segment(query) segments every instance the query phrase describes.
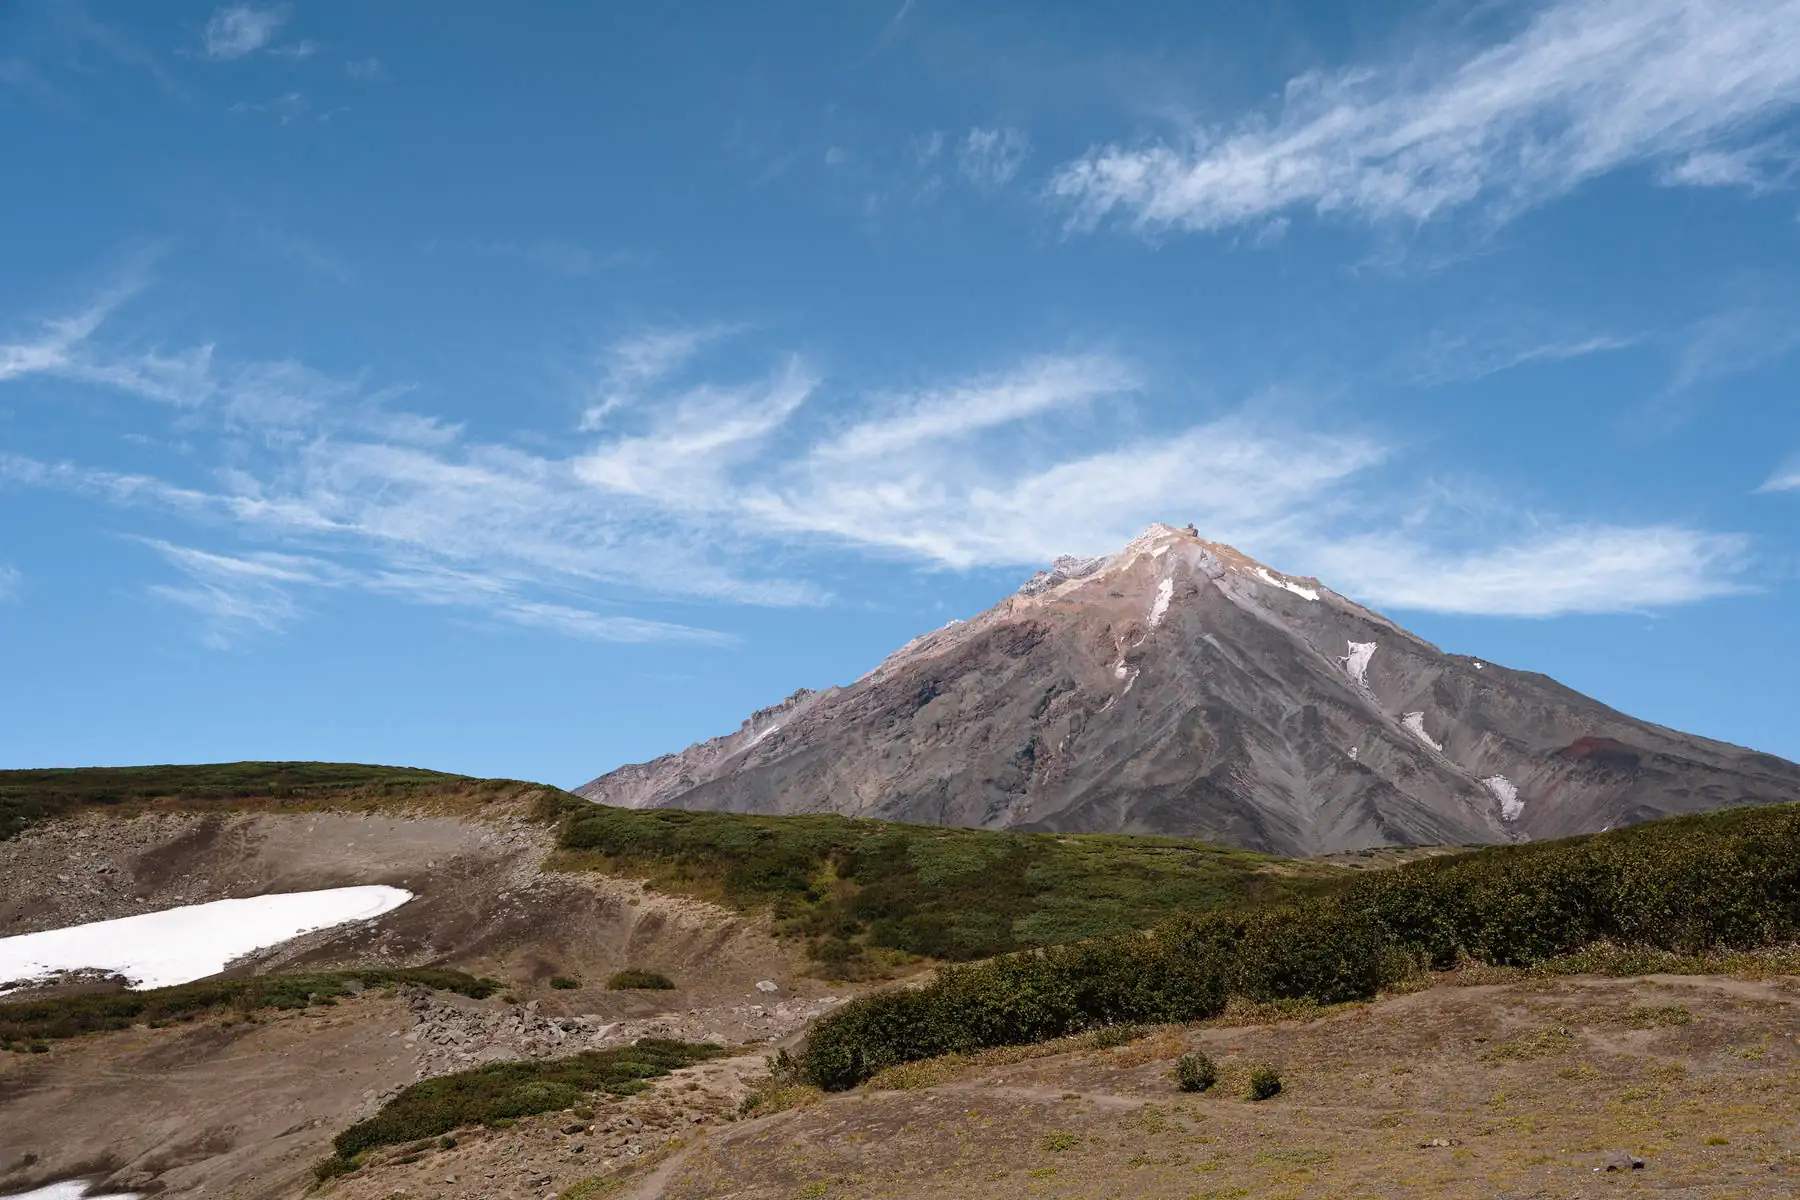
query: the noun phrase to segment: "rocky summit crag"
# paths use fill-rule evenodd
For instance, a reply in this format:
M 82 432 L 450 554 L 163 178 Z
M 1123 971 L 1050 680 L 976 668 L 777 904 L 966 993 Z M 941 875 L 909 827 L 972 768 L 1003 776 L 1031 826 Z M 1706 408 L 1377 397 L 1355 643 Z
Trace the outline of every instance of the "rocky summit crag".
M 1775 757 L 1635 720 L 1539 675 L 1443 651 L 1312 579 L 1287 576 L 1188 531 L 1157 524 L 1111 557 L 1061 559 L 990 610 L 913 640 L 851 686 L 798 693 L 750 717 L 736 733 L 603 775 L 578 791 L 604 804 L 781 814 L 821 812 L 983 828 L 1175 834 L 1285 854 L 1317 854 L 1379 845 L 1496 843 L 1594 832 L 1651 818 L 1742 804 L 1800 800 L 1800 766 Z

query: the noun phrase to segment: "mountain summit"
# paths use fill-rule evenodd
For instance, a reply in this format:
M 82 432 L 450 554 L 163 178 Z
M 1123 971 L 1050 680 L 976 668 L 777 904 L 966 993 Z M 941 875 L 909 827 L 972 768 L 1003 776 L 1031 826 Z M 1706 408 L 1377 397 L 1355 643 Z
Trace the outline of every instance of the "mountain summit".
M 621 767 L 578 790 L 604 804 L 775 813 L 831 812 L 904 821 L 1026 830 L 1179 834 L 1283 854 L 1314 854 L 1387 844 L 1495 843 L 1593 832 L 1654 817 L 1745 804 L 1800 799 L 1800 765 L 1633 719 L 1538 675 L 1443 651 L 1312 579 L 1285 575 L 1186 529 L 1157 524 L 1110 557 L 1060 559 L 990 610 L 912 640 L 851 686 L 805 691 L 752 715 L 737 732 L 640 765 Z

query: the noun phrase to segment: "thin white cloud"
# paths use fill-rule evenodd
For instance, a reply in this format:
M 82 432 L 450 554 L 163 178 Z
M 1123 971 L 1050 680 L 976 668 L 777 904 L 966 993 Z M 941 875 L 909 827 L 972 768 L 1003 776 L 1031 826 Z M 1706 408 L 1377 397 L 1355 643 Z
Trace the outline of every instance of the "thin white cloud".
M 965 178 L 978 187 L 988 191 L 1006 186 L 1018 174 L 1030 152 L 1030 139 L 1023 131 L 1008 127 L 992 128 L 975 127 L 970 129 L 958 148 L 958 166 Z
M 585 433 L 598 429 L 612 412 L 633 404 L 642 390 L 679 373 L 703 350 L 735 331 L 724 324 L 646 328 L 620 338 L 605 348 L 600 357 L 600 377 L 593 400 L 584 411 L 579 428 Z
M 342 572 L 329 562 L 301 556 L 264 552 L 242 557 L 209 552 L 156 539 L 140 539 L 188 578 L 180 585 L 159 583 L 149 586 L 150 595 L 193 611 L 203 619 L 202 638 L 208 644 L 220 649 L 231 647 L 250 631 L 279 632 L 303 613 L 293 594 L 297 585 L 336 586 L 342 582 Z
M 574 466 L 576 477 L 597 488 L 641 497 L 676 507 L 708 506 L 728 487 L 727 470 L 757 455 L 765 439 L 779 429 L 812 392 L 818 382 L 800 361 L 792 359 L 764 385 L 745 388 L 698 388 L 674 399 L 657 418 L 649 433 L 617 438 L 579 459 Z
M 1302 209 L 1366 220 L 1420 222 L 1480 203 L 1499 218 L 1568 192 L 1587 180 L 1636 163 L 1680 161 L 1666 182 L 1722 183 L 1727 160 L 1693 157 L 1711 152 L 1730 153 L 1800 101 L 1800 0 L 1562 0 L 1540 9 L 1512 40 L 1460 56 L 1435 49 L 1402 66 L 1350 68 L 1292 79 L 1273 118 L 1250 116 L 1228 128 L 1194 128 L 1178 140 L 1100 147 L 1060 168 L 1049 187 L 1079 228 L 1116 216 L 1139 229 L 1219 230 Z
M 1479 379 L 1518 367 L 1544 363 L 1555 363 L 1628 349 L 1641 343 L 1641 336 L 1605 333 L 1544 336 L 1528 332 L 1507 334 L 1459 333 L 1437 330 L 1401 370 L 1410 382 L 1426 386 Z
M 693 382 L 693 339 L 646 339 L 616 347 L 610 371 L 635 390 L 627 419 L 560 456 L 472 439 L 464 429 L 392 407 L 394 397 L 290 363 L 239 363 L 215 353 L 163 355 L 187 370 L 154 375 L 129 355 L 103 353 L 91 335 L 58 337 L 44 370 L 168 404 L 188 443 L 205 451 L 200 429 L 217 432 L 216 460 L 205 478 L 179 481 L 0 454 L 0 484 L 65 489 L 124 507 L 150 506 L 231 532 L 255 551 L 232 556 L 157 547 L 190 581 L 157 593 L 206 614 L 216 630 L 275 629 L 304 612 L 297 598 L 322 588 L 359 589 L 422 604 L 467 606 L 497 620 L 589 639 L 718 641 L 716 632 L 595 609 L 597 599 L 653 596 L 753 604 L 817 604 L 823 589 L 777 573 L 805 555 L 862 554 L 905 559 L 940 568 L 1027 567 L 1063 553 L 1114 549 L 1153 520 L 1187 521 L 1287 570 L 1318 574 L 1340 591 L 1392 607 L 1515 616 L 1635 611 L 1729 594 L 1743 587 L 1744 539 L 1656 522 L 1640 526 L 1557 524 L 1495 509 L 1477 531 L 1456 503 L 1412 496 L 1393 477 L 1402 465 L 1378 432 L 1293 425 L 1249 412 L 1157 427 L 1138 410 L 1141 375 L 1116 354 L 1063 354 L 912 391 L 833 397 L 838 421 L 812 410 L 821 380 L 798 358 L 749 383 Z
M 1742 574 L 1750 546 L 1741 535 L 1711 534 L 1669 524 L 1636 527 L 1602 526 L 1575 527 L 1526 538 L 1514 544 L 1469 552 L 1434 552 L 1405 537 L 1394 534 L 1366 536 L 1312 549 L 1307 557 L 1318 564 L 1318 574 L 1338 590 L 1393 608 L 1461 614 L 1540 618 L 1571 614 L 1616 613 L 1669 607 L 1745 592 Z
M 634 643 L 651 642 L 680 642 L 715 645 L 731 644 L 735 639 L 719 632 L 664 622 L 605 615 L 564 605 L 532 602 L 512 605 L 498 610 L 498 615 L 519 625 L 549 629 L 570 636 L 593 641 Z
M 1780 467 L 1776 469 L 1757 491 L 1764 493 L 1773 493 L 1800 490 L 1800 454 L 1796 454 Z
M 815 448 L 814 457 L 821 460 L 874 458 L 912 448 L 920 443 L 975 433 L 1048 411 L 1067 408 L 1138 388 L 1136 372 L 1112 355 L 1057 355 L 1038 359 L 1003 374 L 981 378 L 941 391 L 929 391 L 892 402 L 893 412 L 860 421 L 839 436 Z
M 0 603 L 7 603 L 17 599 L 22 588 L 23 576 L 18 569 L 8 565 L 0 564 Z
M 389 76 L 383 63 L 377 58 L 371 57 L 347 61 L 345 65 L 346 74 L 352 79 L 361 82 L 372 83 L 387 82 Z
M 297 42 L 269 48 L 269 53 L 296 61 L 304 60 L 313 57 L 321 47 L 318 43 L 309 39 L 303 39 Z
M 217 60 L 236 60 L 265 47 L 290 15 L 287 5 L 263 6 L 240 4 L 218 8 L 210 17 L 202 33 L 203 51 L 206 57 Z

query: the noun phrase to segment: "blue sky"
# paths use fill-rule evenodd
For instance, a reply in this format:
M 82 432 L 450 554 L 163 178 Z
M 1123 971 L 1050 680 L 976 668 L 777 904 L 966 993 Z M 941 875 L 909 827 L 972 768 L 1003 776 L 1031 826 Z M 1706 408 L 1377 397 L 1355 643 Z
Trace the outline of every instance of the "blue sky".
M 16 0 L 0 10 L 0 554 L 0 752 L 5 766 L 296 757 L 400 762 L 572 783 L 722 731 L 795 688 L 851 681 L 912 635 L 988 606 L 1054 554 L 1108 551 L 1157 519 L 1183 524 L 1382 609 L 1442 646 L 1545 672 L 1635 715 L 1797 757 L 1800 261 L 1800 0 L 1567 0 L 1536 4 L 1018 4 L 921 0 L 794 5 L 158 4 Z

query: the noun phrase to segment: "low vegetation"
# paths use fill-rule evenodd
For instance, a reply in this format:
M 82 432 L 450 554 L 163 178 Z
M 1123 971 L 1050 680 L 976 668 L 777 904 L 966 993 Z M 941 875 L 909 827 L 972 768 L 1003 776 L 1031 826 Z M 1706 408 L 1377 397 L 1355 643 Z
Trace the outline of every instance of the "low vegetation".
M 961 962 L 1142 928 L 1175 913 L 1264 903 L 1318 894 L 1349 871 L 1171 838 L 1028 834 L 910 825 L 825 815 L 771 817 L 661 809 L 637 810 L 594 805 L 572 799 L 564 806 L 558 866 L 634 876 L 661 890 L 687 893 L 742 908 L 769 907 L 783 933 L 806 938 L 819 976 L 863 979 L 911 956 Z
M 1283 1081 L 1278 1071 L 1270 1064 L 1257 1064 L 1251 1070 L 1248 1083 L 1248 1099 L 1259 1102 L 1270 1099 L 1279 1094 L 1283 1088 Z
M 669 990 L 675 988 L 674 982 L 662 974 L 636 969 L 629 968 L 620 971 L 611 976 L 607 985 L 610 990 Z
M 510 780 L 483 780 L 415 768 L 310 762 L 244 762 L 240 763 L 109 768 L 66 768 L 0 771 L 0 840 L 11 838 L 38 821 L 93 808 L 136 812 L 147 808 L 222 809 L 264 802 L 284 807 L 390 803 L 451 792 L 468 793 L 477 800 L 488 794 L 548 790 Z
M 280 973 L 240 979 L 212 979 L 160 989 L 84 993 L 31 1000 L 0 1002 L 0 1049 L 27 1049 L 34 1043 L 135 1026 L 182 1022 L 220 1011 L 248 1014 L 265 1009 L 296 1009 L 319 1003 L 330 1003 L 363 990 L 412 984 L 483 999 L 497 990 L 501 984 L 457 971 L 438 969 L 375 969 L 304 973 Z
M 541 1113 L 573 1109 L 596 1094 L 629 1095 L 647 1088 L 646 1080 L 728 1053 L 719 1046 L 645 1038 L 629 1047 L 585 1052 L 561 1059 L 502 1062 L 423 1081 L 398 1092 L 375 1116 L 344 1129 L 333 1141 L 335 1154 L 315 1169 L 321 1179 L 354 1170 L 360 1156 L 375 1148 L 438 1137 L 465 1126 L 509 1122 Z
M 1216 1065 L 1210 1057 L 1200 1052 L 1193 1052 L 1182 1056 L 1177 1062 L 1175 1070 L 1176 1082 L 1181 1091 L 1193 1093 L 1206 1091 L 1217 1082 L 1219 1073 Z
M 1781 804 L 1671 819 L 1584 838 L 1484 849 L 1356 876 L 1331 893 L 1267 907 L 1180 915 L 1153 929 L 1000 957 L 986 963 L 946 968 L 926 987 L 885 991 L 853 1001 L 816 1023 L 797 1059 L 800 1078 L 827 1089 L 847 1088 L 901 1062 L 1065 1036 L 1092 1027 L 1129 1021 L 1186 1022 L 1217 1016 L 1234 996 L 1254 1002 L 1303 1001 L 1326 1004 L 1367 998 L 1424 971 L 1472 963 L 1524 969 L 1601 947 L 1695 957 L 1800 941 L 1800 806 Z

